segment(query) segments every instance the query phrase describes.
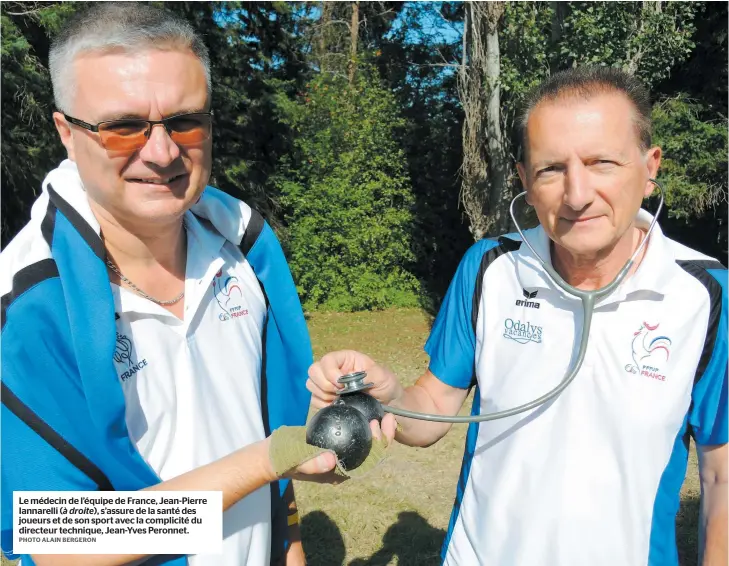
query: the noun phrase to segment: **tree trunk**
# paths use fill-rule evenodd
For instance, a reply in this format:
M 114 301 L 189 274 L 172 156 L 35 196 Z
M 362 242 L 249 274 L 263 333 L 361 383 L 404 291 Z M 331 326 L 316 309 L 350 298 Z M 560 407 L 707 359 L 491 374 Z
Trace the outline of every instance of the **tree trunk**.
M 648 11 L 652 11 L 658 13 L 662 13 L 662 5 L 661 0 L 643 0 L 643 9 Z
M 504 2 L 499 2 L 487 2 L 488 22 L 486 38 L 485 78 L 488 104 L 486 114 L 486 131 L 487 149 L 490 179 L 489 205 L 492 227 L 498 233 L 502 233 L 508 230 L 509 224 L 508 206 L 511 199 L 511 193 L 508 182 L 508 171 L 509 163 L 501 128 L 500 107 L 500 53 L 498 33 L 498 25 L 504 11 Z
M 327 37 L 329 21 L 331 20 L 331 3 L 324 0 L 321 4 L 320 31 L 318 41 L 318 55 L 320 70 L 320 72 L 326 72 L 327 48 Z
M 567 6 L 563 1 L 551 1 L 549 3 L 552 10 L 551 31 L 551 39 L 552 43 L 558 43 L 562 36 L 562 24 Z
M 466 2 L 464 8 L 463 55 L 458 77 L 458 91 L 464 113 L 462 133 L 463 159 L 460 171 L 462 181 L 460 200 L 469 219 L 469 229 L 476 242 L 485 236 L 489 228 L 485 212 L 487 204 L 488 171 L 483 141 L 484 137 L 483 118 L 485 114 L 486 104 L 483 88 L 483 67 L 480 63 L 485 55 L 479 21 L 478 7 L 472 2 Z
M 470 223 L 469 229 L 475 241 L 506 231 L 509 225 L 508 207 L 510 196 L 508 168 L 509 164 L 504 137 L 501 130 L 499 73 L 500 69 L 500 57 L 498 37 L 498 23 L 504 11 L 504 2 L 468 2 L 465 6 L 464 35 L 464 55 L 458 78 L 458 90 L 464 112 L 464 122 L 462 134 L 463 148 L 461 199 Z
M 350 56 L 348 72 L 349 79 L 349 83 L 351 86 L 354 82 L 356 69 L 357 47 L 358 40 L 359 18 L 359 0 L 351 3 L 352 8 L 351 25 L 350 33 L 351 37 L 350 46 Z
M 645 21 L 654 14 L 660 13 L 662 9 L 661 4 L 661 0 L 643 0 L 641 13 L 637 27 L 637 35 L 640 36 L 645 33 Z M 630 54 L 627 62 L 623 67 L 629 74 L 635 74 L 639 68 L 644 53 L 643 48 L 644 41 L 639 41 L 635 53 Z

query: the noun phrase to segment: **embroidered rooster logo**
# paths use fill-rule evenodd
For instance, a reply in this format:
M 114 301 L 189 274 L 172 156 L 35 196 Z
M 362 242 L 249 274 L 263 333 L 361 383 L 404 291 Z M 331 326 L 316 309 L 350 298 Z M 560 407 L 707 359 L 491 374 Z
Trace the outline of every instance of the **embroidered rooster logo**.
M 234 276 L 223 275 L 222 268 L 216 275 L 213 280 L 212 285 L 214 292 L 214 296 L 220 307 L 223 312 L 219 314 L 220 321 L 229 320 L 231 316 L 229 304 L 235 296 L 242 297 L 242 291 L 238 284 L 238 279 Z
M 133 363 L 131 359 L 132 351 L 132 344 L 129 338 L 124 335 L 117 332 L 116 342 L 117 342 L 114 354 L 114 360 L 118 363 L 125 363 L 130 367 Z
M 670 353 L 669 348 L 672 342 L 667 336 L 655 335 L 660 324 L 651 325 L 644 321 L 639 330 L 634 333 L 634 337 L 632 343 L 632 357 L 635 364 L 631 369 L 626 368 L 633 373 L 637 373 L 641 371 L 642 365 L 642 360 L 651 356 L 660 351 L 664 352 L 666 362 L 669 358 Z

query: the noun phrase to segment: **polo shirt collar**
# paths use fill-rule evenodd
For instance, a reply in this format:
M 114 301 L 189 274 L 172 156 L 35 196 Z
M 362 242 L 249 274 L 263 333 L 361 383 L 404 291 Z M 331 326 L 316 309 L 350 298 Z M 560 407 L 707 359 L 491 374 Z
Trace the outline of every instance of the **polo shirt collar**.
M 602 305 L 628 298 L 633 292 L 644 291 L 660 294 L 664 283 L 668 281 L 677 268 L 674 255 L 668 240 L 662 231 L 660 226 L 657 222 L 646 246 L 646 251 L 637 270 L 630 276 L 609 296 L 598 302 Z M 555 284 L 527 245 L 522 245 L 518 251 L 516 265 L 517 276 L 524 289 L 551 289 L 570 299 L 578 300 L 565 292 Z M 537 227 L 524 231 L 524 235 L 535 250 L 545 262 L 551 262 L 551 241 L 541 225 Z M 654 217 L 648 212 L 640 208 L 635 221 L 637 227 L 647 230 Z
M 215 274 L 225 263 L 222 253 L 222 249 L 227 239 L 207 222 L 199 219 L 192 212 L 188 211 L 185 216 L 185 221 L 188 233 L 188 249 L 185 286 L 186 292 L 185 320 L 189 320 L 196 312 L 209 288 Z
M 189 319 L 195 313 L 208 289 L 212 276 L 225 264 L 220 252 L 226 239 L 211 226 L 204 225 L 192 212 L 188 211 L 185 215 L 184 219 L 187 232 L 187 255 L 185 281 L 185 321 Z M 119 291 L 114 293 L 115 306 L 118 312 L 137 312 L 171 319 L 170 322 L 183 323 L 178 318 L 159 305 L 147 300 L 130 290 L 123 288 Z
M 664 286 L 680 269 L 676 262 L 676 258 L 669 240 L 662 231 L 659 223 L 657 222 L 646 246 L 646 252 L 635 273 L 624 282 L 619 289 L 621 297 L 618 299 L 627 298 L 634 292 L 645 291 L 663 295 Z M 647 231 L 654 216 L 641 208 L 636 218 L 636 226 Z

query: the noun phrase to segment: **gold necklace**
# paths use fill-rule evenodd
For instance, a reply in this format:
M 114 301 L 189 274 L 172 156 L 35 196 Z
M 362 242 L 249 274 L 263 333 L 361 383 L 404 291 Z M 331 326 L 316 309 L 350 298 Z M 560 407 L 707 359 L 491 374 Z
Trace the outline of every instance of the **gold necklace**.
M 176 297 L 170 300 L 165 301 L 154 298 L 143 291 L 121 273 L 117 267 L 111 260 L 107 258 L 106 262 L 110 269 L 112 269 L 120 278 L 124 282 L 136 292 L 143 297 L 157 304 L 164 306 L 175 304 L 183 298 L 185 293 L 184 291 Z
M 174 304 L 178 302 L 185 296 L 185 290 L 176 297 L 170 300 L 165 301 L 157 299 L 147 294 L 121 273 L 119 269 L 111 260 L 107 254 L 106 262 L 107 266 L 118 275 L 120 279 L 124 282 L 133 290 L 141 296 L 159 305 L 166 306 Z M 183 228 L 186 234 L 187 230 L 188 229 L 183 219 Z

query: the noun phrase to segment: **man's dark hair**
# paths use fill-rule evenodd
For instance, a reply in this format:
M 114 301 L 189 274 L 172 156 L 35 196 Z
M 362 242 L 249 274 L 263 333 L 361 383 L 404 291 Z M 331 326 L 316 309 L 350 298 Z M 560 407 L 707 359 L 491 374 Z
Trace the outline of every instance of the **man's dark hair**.
M 527 143 L 527 123 L 530 115 L 537 105 L 545 101 L 553 101 L 563 98 L 575 97 L 587 100 L 601 94 L 620 92 L 627 97 L 635 109 L 635 129 L 642 151 L 651 147 L 652 137 L 651 106 L 649 92 L 639 80 L 630 74 L 618 68 L 598 66 L 578 66 L 554 74 L 531 91 L 527 96 L 517 123 L 520 130 L 520 160 L 524 160 Z

